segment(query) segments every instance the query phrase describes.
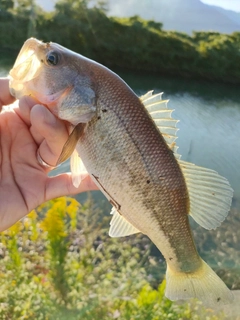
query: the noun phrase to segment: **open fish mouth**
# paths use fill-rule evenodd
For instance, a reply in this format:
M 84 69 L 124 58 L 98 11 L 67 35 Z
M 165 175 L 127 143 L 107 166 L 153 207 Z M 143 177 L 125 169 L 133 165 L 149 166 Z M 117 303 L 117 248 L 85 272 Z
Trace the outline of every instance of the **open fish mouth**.
M 31 38 L 26 41 L 21 49 L 13 67 L 9 72 L 10 84 L 9 83 L 10 92 L 14 97 L 18 99 L 25 95 L 30 95 L 35 98 L 41 103 L 49 107 L 50 106 L 53 113 L 58 113 L 54 108 L 60 98 L 67 95 L 72 88 L 72 86 L 56 87 L 57 81 L 47 82 L 45 77 L 52 78 L 46 75 L 53 71 L 51 63 L 47 63 L 47 54 L 55 49 L 59 51 L 63 49 L 56 44 L 48 43 L 44 43 L 34 38 Z
M 36 50 L 39 45 L 41 45 L 41 41 L 31 38 L 26 41 L 19 54 L 14 65 L 9 74 L 10 78 L 10 82 L 11 94 L 15 96 L 17 92 L 20 92 L 24 87 L 24 83 L 25 83 L 35 78 L 39 75 L 41 68 L 40 69 L 41 63 L 36 54 Z

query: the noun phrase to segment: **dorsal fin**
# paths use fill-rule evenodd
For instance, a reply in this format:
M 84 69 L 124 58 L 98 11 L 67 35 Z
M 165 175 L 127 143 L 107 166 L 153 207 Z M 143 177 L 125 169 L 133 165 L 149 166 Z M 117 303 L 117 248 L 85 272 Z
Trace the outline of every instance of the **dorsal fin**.
M 190 211 L 189 213 L 198 224 L 207 229 L 216 229 L 226 217 L 230 209 L 233 193 L 233 191 L 227 179 L 219 175 L 216 171 L 194 165 L 194 164 L 179 160 L 178 162 L 182 170 L 188 190 L 190 202 Z
M 181 156 L 177 152 L 178 147 L 176 145 L 175 140 L 178 138 L 176 134 L 178 129 L 176 127 L 178 121 L 172 118 L 171 114 L 173 110 L 169 110 L 167 106 L 168 100 L 162 100 L 162 92 L 153 96 L 153 91 L 149 91 L 149 92 L 140 98 L 140 99 L 153 119 L 168 145 L 173 152 L 178 161 L 185 179 L 189 195 L 190 205 L 190 211 L 189 213 L 198 224 L 207 229 L 216 229 L 226 217 L 229 211 L 233 194 L 233 191 L 226 178 L 220 176 L 216 171 L 209 169 L 196 166 L 193 164 L 179 160 Z
M 161 133 L 169 147 L 173 151 L 176 158 L 180 159 L 181 156 L 177 153 L 178 146 L 177 148 L 175 141 L 177 138 L 176 134 L 179 129 L 176 127 L 178 120 L 173 119 L 171 115 L 174 110 L 170 110 L 167 106 L 168 100 L 162 100 L 162 94 L 164 93 L 153 94 L 153 91 L 150 91 L 144 95 L 140 97 L 141 102 L 142 102 L 151 116 Z

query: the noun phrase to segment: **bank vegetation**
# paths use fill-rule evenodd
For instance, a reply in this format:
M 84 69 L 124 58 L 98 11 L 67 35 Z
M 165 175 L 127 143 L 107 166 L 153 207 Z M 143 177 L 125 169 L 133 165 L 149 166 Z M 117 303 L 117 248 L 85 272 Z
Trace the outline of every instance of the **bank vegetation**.
M 13 61 L 26 38 L 33 36 L 43 40 L 56 42 L 114 69 L 122 69 L 132 71 L 144 72 L 188 78 L 204 79 L 236 84 L 240 83 L 240 33 L 236 32 L 230 35 L 222 34 L 215 32 L 193 32 L 192 36 L 183 33 L 172 31 L 164 31 L 164 27 L 161 22 L 143 20 L 138 16 L 124 18 L 108 17 L 105 1 L 100 2 L 95 6 L 90 8 L 89 0 L 61 0 L 57 2 L 52 12 L 46 12 L 35 4 L 34 0 L 0 0 L 0 51 L 2 58 L 11 56 Z

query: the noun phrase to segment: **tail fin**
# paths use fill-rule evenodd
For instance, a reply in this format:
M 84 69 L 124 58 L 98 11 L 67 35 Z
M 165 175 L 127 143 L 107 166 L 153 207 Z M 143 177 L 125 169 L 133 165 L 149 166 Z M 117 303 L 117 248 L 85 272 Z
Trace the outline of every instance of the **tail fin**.
M 166 282 L 166 289 L 165 293 L 166 297 L 172 300 L 183 300 L 192 298 L 196 298 L 202 301 L 205 305 L 210 306 L 214 306 L 231 303 L 233 300 L 233 294 L 227 287 L 224 283 L 210 267 L 202 259 L 202 267 L 194 273 L 174 272 L 167 265 Z

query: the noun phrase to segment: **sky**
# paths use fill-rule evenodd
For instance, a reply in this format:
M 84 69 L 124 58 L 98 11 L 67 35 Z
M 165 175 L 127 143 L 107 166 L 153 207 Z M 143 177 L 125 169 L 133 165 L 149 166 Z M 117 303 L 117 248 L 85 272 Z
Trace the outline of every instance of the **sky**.
M 201 0 L 201 2 L 212 5 L 215 5 L 223 8 L 235 11 L 240 12 L 240 0 Z M 42 6 L 45 10 L 49 10 L 53 9 L 55 0 L 37 0 L 37 3 Z M 125 0 L 120 0 L 124 3 Z M 168 0 L 170 1 L 172 0 Z
M 206 4 L 213 5 L 215 5 L 221 7 L 225 9 L 231 10 L 235 11 L 240 12 L 240 0 L 202 0 L 200 1 Z

